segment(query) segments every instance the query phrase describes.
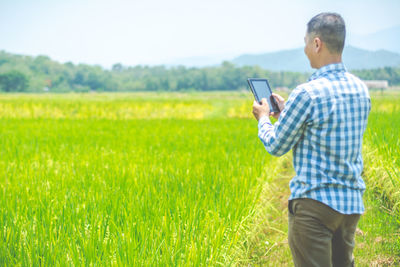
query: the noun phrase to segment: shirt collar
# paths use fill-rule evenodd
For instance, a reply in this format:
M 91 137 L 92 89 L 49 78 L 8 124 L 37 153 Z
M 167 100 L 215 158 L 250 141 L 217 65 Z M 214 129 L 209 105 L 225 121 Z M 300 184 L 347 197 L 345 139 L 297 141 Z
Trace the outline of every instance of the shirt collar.
M 336 63 L 332 64 L 329 64 L 322 67 L 315 71 L 310 77 L 308 81 L 311 81 L 316 79 L 328 73 L 333 72 L 346 72 L 347 70 L 344 65 L 343 63 Z

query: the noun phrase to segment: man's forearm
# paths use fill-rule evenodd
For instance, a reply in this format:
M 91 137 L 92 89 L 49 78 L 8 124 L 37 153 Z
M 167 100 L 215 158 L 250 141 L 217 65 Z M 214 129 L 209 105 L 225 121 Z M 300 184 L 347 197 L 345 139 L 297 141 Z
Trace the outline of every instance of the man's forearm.
M 263 116 L 259 119 L 258 126 L 258 135 L 268 153 L 275 156 L 280 156 L 286 153 L 288 151 L 282 151 L 281 148 L 282 147 L 279 143 L 280 140 L 277 140 L 275 136 L 274 126 L 272 124 L 268 116 Z

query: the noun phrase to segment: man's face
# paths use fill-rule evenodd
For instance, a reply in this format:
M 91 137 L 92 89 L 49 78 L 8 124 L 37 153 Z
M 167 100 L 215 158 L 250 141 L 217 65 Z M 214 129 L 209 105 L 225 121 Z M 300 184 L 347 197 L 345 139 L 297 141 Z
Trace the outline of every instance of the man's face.
M 305 45 L 304 50 L 304 52 L 309 60 L 311 67 L 314 68 L 314 65 L 315 51 L 313 48 L 313 39 L 307 32 L 304 38 Z

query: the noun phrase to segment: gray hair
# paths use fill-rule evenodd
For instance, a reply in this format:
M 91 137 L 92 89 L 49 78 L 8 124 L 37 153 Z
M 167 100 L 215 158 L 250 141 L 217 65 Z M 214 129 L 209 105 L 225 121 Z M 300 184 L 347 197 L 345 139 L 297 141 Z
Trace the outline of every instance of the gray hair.
M 345 38 L 346 34 L 345 23 L 343 19 L 339 14 L 335 13 L 320 13 L 312 18 L 307 25 L 307 33 L 315 37 L 319 37 L 326 45 L 328 49 L 331 53 L 335 53 L 341 54 L 343 50 L 344 46 Z

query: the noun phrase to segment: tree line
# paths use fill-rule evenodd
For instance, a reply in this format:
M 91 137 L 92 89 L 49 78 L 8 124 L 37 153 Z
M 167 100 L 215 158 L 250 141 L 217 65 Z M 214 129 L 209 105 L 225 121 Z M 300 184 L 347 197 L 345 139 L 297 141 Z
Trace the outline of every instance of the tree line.
M 46 56 L 33 57 L 29 56 L 16 55 L 0 51 L 0 91 L 9 92 L 40 92 L 44 91 L 59 92 L 114 91 L 118 92 L 129 91 L 204 91 L 227 90 L 246 90 L 248 77 L 257 78 L 265 77 L 269 79 L 272 87 L 286 87 L 290 89 L 301 83 L 306 82 L 311 73 L 283 72 L 274 72 L 255 66 L 238 67 L 229 62 L 224 62 L 220 65 L 216 66 L 199 68 L 179 66 L 172 67 L 160 66 L 125 66 L 119 63 L 113 65 L 111 69 L 105 69 L 97 65 L 75 64 L 69 62 L 62 64 L 52 60 Z M 400 68 L 387 68 L 351 71 L 362 79 L 375 80 L 388 80 L 390 85 L 400 85 Z

